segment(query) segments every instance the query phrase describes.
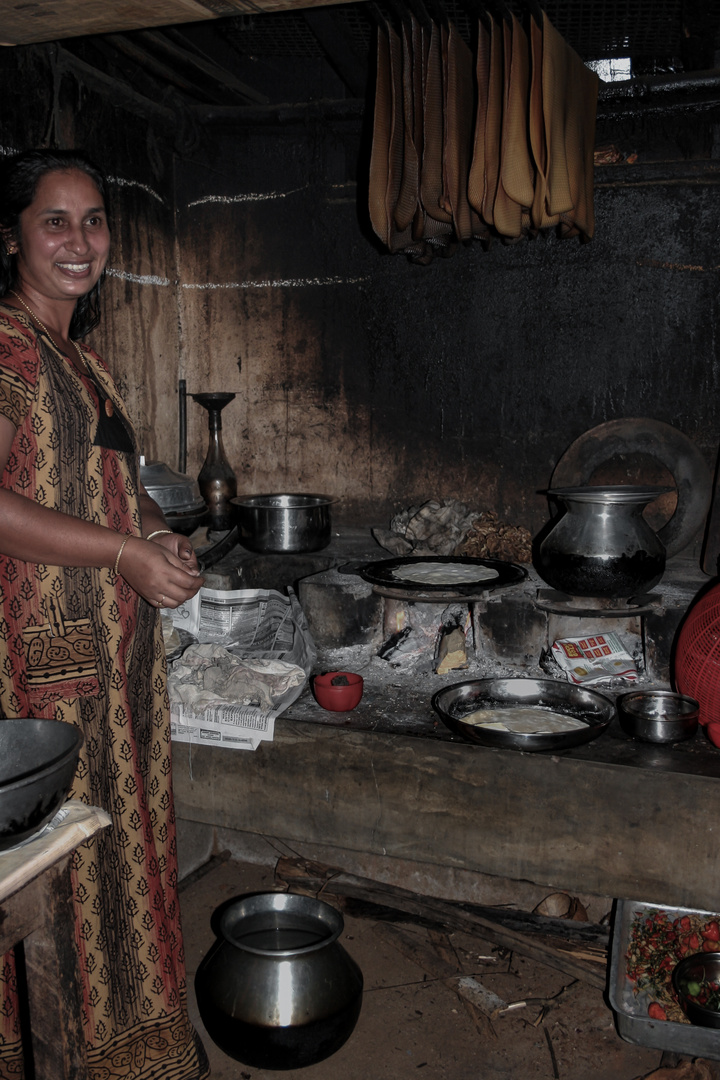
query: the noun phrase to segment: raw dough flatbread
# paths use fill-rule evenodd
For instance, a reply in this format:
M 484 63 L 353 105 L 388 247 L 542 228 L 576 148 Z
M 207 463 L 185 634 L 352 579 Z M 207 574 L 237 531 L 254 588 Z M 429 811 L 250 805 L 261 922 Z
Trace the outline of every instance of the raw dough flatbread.
M 485 729 L 506 731 L 518 734 L 557 734 L 579 729 L 587 726 L 583 721 L 539 706 L 537 707 L 517 707 L 480 709 L 460 718 L 461 722 L 474 726 L 481 726 Z
M 429 562 L 416 565 L 401 566 L 392 570 L 393 577 L 406 581 L 422 584 L 445 585 L 464 585 L 493 580 L 499 578 L 499 573 L 495 568 L 458 563 Z

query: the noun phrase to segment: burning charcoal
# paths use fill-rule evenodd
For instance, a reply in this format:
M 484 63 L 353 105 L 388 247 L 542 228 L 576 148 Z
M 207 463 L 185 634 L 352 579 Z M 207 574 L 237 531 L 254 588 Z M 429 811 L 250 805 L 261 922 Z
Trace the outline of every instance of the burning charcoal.
M 333 677 L 330 681 L 332 686 L 346 686 L 350 685 L 348 678 L 344 675 L 338 675 Z

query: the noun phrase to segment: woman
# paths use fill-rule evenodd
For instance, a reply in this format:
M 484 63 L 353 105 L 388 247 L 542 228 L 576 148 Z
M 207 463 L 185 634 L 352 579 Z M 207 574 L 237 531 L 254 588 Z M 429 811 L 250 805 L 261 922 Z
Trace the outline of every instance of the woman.
M 5 160 L 0 174 L 0 716 L 57 718 L 81 727 L 85 740 L 71 796 L 108 810 L 114 822 L 93 843 L 78 850 L 73 865 L 77 937 L 84 1024 L 91 1075 L 106 1080 L 200 1080 L 208 1074 L 207 1060 L 186 1013 L 184 961 L 178 909 L 175 827 L 170 781 L 169 717 L 159 607 L 175 607 L 192 597 L 202 584 L 191 543 L 168 528 L 161 511 L 140 485 L 136 441 L 122 401 L 104 362 L 78 340 L 98 323 L 98 290 L 108 256 L 110 240 L 102 174 L 81 155 L 71 152 L 31 151 Z M 0 1078 L 22 1076 L 22 1056 L 12 960 L 6 956 L 0 994 Z

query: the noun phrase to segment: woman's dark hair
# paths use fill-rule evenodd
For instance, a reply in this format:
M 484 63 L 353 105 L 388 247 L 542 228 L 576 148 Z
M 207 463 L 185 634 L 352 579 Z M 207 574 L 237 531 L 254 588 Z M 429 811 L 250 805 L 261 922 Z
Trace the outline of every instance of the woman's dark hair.
M 11 238 L 20 241 L 19 219 L 21 214 L 34 200 L 39 182 L 47 174 L 58 171 L 78 170 L 84 173 L 94 182 L 106 206 L 106 181 L 102 172 L 82 151 L 34 149 L 10 156 L 0 162 L 0 227 L 5 243 L 0 243 L 0 298 L 17 285 L 17 256 L 7 251 L 7 240 Z M 89 293 L 78 299 L 69 332 L 72 339 L 82 338 L 96 326 L 101 318 L 99 297 L 102 277 Z

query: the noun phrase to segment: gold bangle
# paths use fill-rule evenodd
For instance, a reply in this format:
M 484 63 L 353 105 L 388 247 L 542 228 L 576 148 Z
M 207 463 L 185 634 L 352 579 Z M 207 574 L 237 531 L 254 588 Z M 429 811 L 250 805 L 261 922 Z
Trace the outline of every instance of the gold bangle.
M 114 573 L 118 575 L 119 562 L 125 546 L 130 538 L 130 534 L 124 538 L 124 539 L 119 549 L 115 560 L 114 569 Z
M 157 536 L 164 535 L 171 535 L 174 530 L 166 529 L 161 529 L 153 532 L 146 537 L 145 538 L 146 540 L 150 540 Z

